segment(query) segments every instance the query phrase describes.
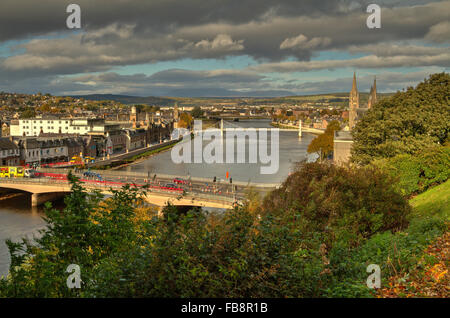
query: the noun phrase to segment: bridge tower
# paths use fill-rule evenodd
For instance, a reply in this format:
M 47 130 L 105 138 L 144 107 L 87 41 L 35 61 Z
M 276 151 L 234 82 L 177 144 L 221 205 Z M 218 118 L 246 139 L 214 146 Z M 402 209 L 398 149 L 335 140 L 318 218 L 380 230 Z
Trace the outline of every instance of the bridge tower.
M 300 118 L 299 123 L 299 128 L 298 135 L 301 139 L 302 135 L 302 121 Z
M 225 120 L 221 119 L 220 126 L 221 135 L 223 138 L 224 128 L 224 121 Z

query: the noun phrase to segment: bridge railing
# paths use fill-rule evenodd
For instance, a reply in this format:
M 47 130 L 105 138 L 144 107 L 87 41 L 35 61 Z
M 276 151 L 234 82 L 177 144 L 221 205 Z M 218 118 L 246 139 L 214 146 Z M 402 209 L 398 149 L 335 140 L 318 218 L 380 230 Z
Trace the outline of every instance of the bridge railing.
M 218 203 L 232 203 L 236 201 L 236 196 L 229 194 L 226 195 L 222 194 L 208 194 L 194 191 L 174 190 L 162 189 L 155 186 L 144 184 L 146 185 L 130 185 L 139 189 L 151 193 L 159 194 L 172 197 L 184 197 L 187 199 L 202 199 Z M 0 178 L 0 183 L 5 183 L 23 185 L 57 186 L 64 185 L 69 186 L 68 180 L 58 179 L 43 179 L 39 178 L 35 179 Z M 121 189 L 126 183 L 89 180 L 81 180 L 84 184 L 86 188 L 93 189 L 97 189 L 102 191 L 106 191 L 109 189 Z
M 211 184 L 214 176 L 207 178 L 187 176 L 174 175 L 162 174 L 155 172 L 148 173 L 148 172 L 120 171 L 114 170 L 90 170 L 91 172 L 99 174 L 104 177 L 108 177 L 119 178 L 124 180 L 128 182 L 133 182 L 133 179 L 152 179 L 155 174 L 157 179 L 172 180 L 178 178 L 188 179 L 194 182 L 201 182 Z M 278 187 L 281 185 L 278 183 L 268 183 L 246 182 L 241 181 L 233 180 L 233 184 L 242 187 L 249 187 L 262 188 L 273 189 Z M 74 169 L 60 169 L 42 168 L 38 171 L 45 173 L 51 173 L 68 174 L 70 170 L 74 174 Z M 216 184 L 223 185 L 230 185 L 229 181 L 225 181 L 217 180 Z

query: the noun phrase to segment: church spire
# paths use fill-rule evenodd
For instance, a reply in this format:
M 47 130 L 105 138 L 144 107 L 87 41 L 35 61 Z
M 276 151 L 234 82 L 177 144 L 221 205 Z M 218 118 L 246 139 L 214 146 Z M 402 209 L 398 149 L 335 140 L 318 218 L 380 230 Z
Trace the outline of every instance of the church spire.
M 369 96 L 368 108 L 371 108 L 375 103 L 376 105 L 377 99 L 377 91 L 376 82 L 376 78 L 375 76 L 373 87 L 372 85 L 371 90 Z
M 376 83 L 376 75 L 374 78 L 374 83 L 373 88 L 376 95 L 377 90 Z
M 356 72 L 354 73 L 352 89 L 349 96 L 349 128 L 351 131 L 354 127 L 356 123 L 357 117 L 357 110 L 359 107 L 359 94 L 357 89 L 356 76 Z
M 357 87 L 356 76 L 356 72 L 354 72 L 353 80 L 352 91 L 353 92 L 357 92 Z

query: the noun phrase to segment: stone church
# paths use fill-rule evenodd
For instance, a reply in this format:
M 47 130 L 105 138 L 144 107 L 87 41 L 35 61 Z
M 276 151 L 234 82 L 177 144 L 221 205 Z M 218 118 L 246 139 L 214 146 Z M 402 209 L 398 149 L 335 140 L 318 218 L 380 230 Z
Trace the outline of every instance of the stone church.
M 367 107 L 360 107 L 360 102 L 356 79 L 356 73 L 354 73 L 352 89 L 349 96 L 349 121 L 348 130 L 339 131 L 335 131 L 334 140 L 334 148 L 333 159 L 336 164 L 346 164 L 350 159 L 353 140 L 351 132 L 360 118 L 377 102 L 377 96 L 376 77 L 373 86 L 371 87 Z
M 354 73 L 352 89 L 349 96 L 349 130 L 352 130 L 355 126 L 359 118 L 361 118 L 367 110 L 371 108 L 377 101 L 377 96 L 376 77 L 373 85 L 371 88 L 369 96 L 368 103 L 366 107 L 360 107 L 359 94 L 357 87 L 356 77 L 356 73 Z

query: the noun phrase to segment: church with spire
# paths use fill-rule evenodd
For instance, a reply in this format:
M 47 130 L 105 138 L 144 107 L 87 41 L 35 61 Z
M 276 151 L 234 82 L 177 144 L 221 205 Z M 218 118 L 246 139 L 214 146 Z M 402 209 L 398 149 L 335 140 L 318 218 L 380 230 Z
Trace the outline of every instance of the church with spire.
M 349 96 L 349 123 L 348 127 L 350 131 L 354 128 L 359 118 L 361 118 L 367 110 L 371 108 L 376 104 L 377 100 L 377 95 L 376 78 L 374 79 L 374 83 L 370 90 L 369 98 L 368 99 L 368 103 L 366 107 L 360 107 L 360 99 L 359 93 L 357 87 L 356 73 L 354 73 L 353 80 L 352 89 Z
M 343 130 L 339 131 L 335 131 L 333 141 L 334 143 L 333 160 L 335 164 L 346 164 L 349 160 L 351 156 L 351 150 L 353 143 L 353 139 L 352 132 L 358 120 L 362 118 L 367 110 L 373 107 L 377 101 L 377 96 L 376 77 L 373 86 L 371 87 L 367 105 L 364 105 L 367 107 L 360 107 L 360 96 L 357 87 L 356 73 L 354 73 L 353 80 L 352 89 L 349 96 L 349 125 Z

